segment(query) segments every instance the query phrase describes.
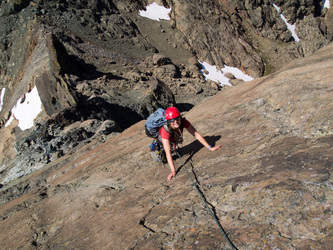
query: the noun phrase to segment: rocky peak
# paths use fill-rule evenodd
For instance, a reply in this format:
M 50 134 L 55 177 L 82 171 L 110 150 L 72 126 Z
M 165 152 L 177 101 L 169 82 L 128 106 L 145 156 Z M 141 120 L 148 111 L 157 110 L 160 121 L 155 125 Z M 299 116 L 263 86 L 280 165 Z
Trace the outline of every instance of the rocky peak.
M 152 171 L 147 152 L 148 139 L 142 134 L 143 120 L 159 107 L 177 106 L 213 144 L 220 140 L 227 146 L 220 155 L 206 156 L 194 142 L 184 148 L 184 156 L 196 161 L 192 171 L 219 218 L 228 221 L 232 235 L 239 235 L 239 245 L 254 248 L 263 247 L 260 242 L 269 242 L 271 247 L 295 247 L 326 245 L 325 236 L 329 235 L 330 226 L 316 224 L 311 213 L 318 215 L 319 221 L 328 220 L 331 188 L 331 178 L 328 170 L 331 165 L 331 92 L 332 8 L 323 8 L 321 1 L 251 1 L 171 0 L 155 1 L 163 9 L 168 8 L 168 17 L 158 21 L 141 16 L 140 12 L 148 9 L 154 1 L 113 0 L 71 1 L 22 0 L 18 1 L 0 1 L 0 177 L 2 228 L 9 229 L 1 236 L 7 239 L 14 235 L 7 225 L 18 225 L 12 229 L 21 233 L 21 221 L 28 221 L 20 240 L 5 241 L 8 248 L 19 248 L 27 244 L 43 248 L 51 248 L 67 246 L 81 248 L 83 243 L 77 240 L 92 237 L 84 227 L 79 235 L 73 235 L 74 228 L 64 226 L 71 220 L 67 212 L 74 213 L 74 225 L 79 225 L 82 217 L 101 219 L 90 214 L 89 209 L 99 214 L 113 204 L 129 215 L 136 214 L 135 221 L 127 224 L 132 235 L 126 241 L 122 236 L 125 215 L 118 210 L 110 216 L 117 219 L 97 238 L 102 239 L 96 246 L 94 240 L 89 240 L 89 247 L 108 247 L 109 231 L 114 232 L 112 240 L 118 248 L 129 248 L 155 246 L 184 248 L 195 235 L 184 225 L 195 220 L 199 247 L 224 248 L 224 244 L 207 238 L 216 229 L 206 226 L 206 219 L 202 220 L 200 206 L 188 192 L 187 179 L 180 175 L 181 182 L 172 186 L 163 182 L 165 168 Z M 32 94 L 38 102 L 38 112 L 30 120 L 29 126 L 21 127 L 21 115 L 31 114 Z M 233 69 L 222 73 L 227 85 L 208 77 L 210 71 L 203 65 L 210 65 L 220 77 L 222 70 Z M 254 234 L 257 243 L 253 243 L 244 222 L 256 221 L 251 225 L 264 234 Z M 160 215 L 170 211 L 172 205 L 171 217 L 186 219 L 184 223 Z M 58 214 L 53 209 L 59 201 L 67 205 Z M 313 231 L 306 235 L 303 222 L 310 223 Z M 275 197 L 289 200 L 279 205 L 271 201 Z M 256 78 L 246 83 L 238 74 Z M 251 192 L 260 194 L 259 198 L 246 199 Z M 255 210 L 257 204 L 266 204 L 261 207 L 265 213 Z M 296 208 L 285 215 L 275 208 L 286 210 Z M 94 225 L 94 221 L 84 220 L 81 225 Z M 296 209 L 303 211 L 302 218 L 295 216 Z M 263 221 L 257 221 L 252 217 L 259 213 Z M 73 198 L 74 206 L 67 198 L 68 193 Z M 176 205 L 179 199 L 186 200 L 180 206 Z M 51 217 L 51 223 L 39 219 Z M 37 213 L 27 216 L 31 208 Z M 312 202 L 316 205 L 310 208 L 305 205 Z M 17 110 L 27 108 L 19 116 Z M 168 203 L 167 199 L 170 195 L 175 198 Z M 77 208 L 83 204 L 88 204 L 81 210 Z M 285 216 L 292 219 L 284 222 Z

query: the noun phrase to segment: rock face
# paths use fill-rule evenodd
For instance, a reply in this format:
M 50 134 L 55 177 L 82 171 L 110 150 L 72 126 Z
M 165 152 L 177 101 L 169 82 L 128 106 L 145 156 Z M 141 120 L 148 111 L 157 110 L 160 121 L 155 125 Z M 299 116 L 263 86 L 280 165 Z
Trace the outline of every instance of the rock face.
M 171 9 L 170 20 L 156 21 L 139 16 L 139 10 L 144 10 L 150 1 L 114 0 L 65 1 L 24 0 L 18 1 L 0 1 L 0 180 L 2 228 L 6 229 L 1 235 L 9 248 L 31 247 L 46 248 L 68 247 L 77 248 L 184 248 L 189 246 L 207 248 L 223 248 L 227 246 L 211 220 L 196 195 L 181 167 L 178 176 L 172 184 L 164 182 L 168 167 L 152 166 L 148 159 L 147 148 L 148 141 L 142 132 L 143 120 L 159 107 L 165 108 L 175 105 L 189 118 L 211 143 L 222 142 L 225 146 L 221 153 L 206 155 L 195 142 L 184 147 L 182 153 L 189 162 L 194 177 L 216 215 L 227 227 L 233 242 L 239 247 L 253 248 L 326 247 L 332 233 L 330 228 L 332 197 L 331 191 L 332 105 L 332 9 L 322 9 L 321 2 L 282 0 L 272 1 L 178 0 L 156 2 Z M 223 88 L 219 83 L 204 80 L 199 61 L 205 61 L 220 68 L 225 65 L 235 67 L 257 79 L 248 84 L 228 73 L 233 88 Z M 28 93 L 36 87 L 42 104 L 42 110 L 34 120 L 34 127 L 22 130 L 17 119 L 12 120 L 12 110 L 19 103 L 25 103 Z M 295 42 L 291 32 L 281 17 L 281 13 L 289 24 L 295 24 L 299 42 Z M 65 204 L 62 208 L 55 210 L 57 204 Z
M 321 5 L 314 1 L 299 2 L 291 1 L 274 1 L 289 23 L 296 23 L 296 30 L 301 40 L 295 43 L 287 27 L 270 1 L 199 1 L 164 1 L 159 3 L 171 8 L 170 21 L 159 22 L 140 17 L 138 11 L 145 8 L 147 1 L 68 1 L 2 1 L 0 11 L 0 88 L 6 90 L 0 113 L 0 126 L 4 127 L 11 115 L 10 111 L 19 100 L 23 100 L 26 92 L 37 86 L 44 112 L 35 121 L 45 126 L 66 126 L 72 123 L 89 119 L 96 119 L 101 123 L 107 120 L 114 121 L 119 129 L 124 129 L 146 117 L 158 107 L 166 107 L 177 102 L 182 110 L 188 110 L 205 97 L 214 95 L 221 89 L 217 83 L 203 81 L 203 76 L 199 73 L 198 60 L 205 61 L 220 67 L 226 65 L 236 67 L 255 78 L 275 71 L 291 60 L 311 53 L 332 41 L 332 9 L 321 11 Z M 9 163 L 16 155 L 13 143 L 29 135 L 13 127 L 14 133 L 9 133 L 1 150 L 1 165 Z
M 285 249 L 330 249 L 332 240 L 332 189 L 333 143 L 332 112 L 333 46 L 332 44 L 301 60 L 295 60 L 270 76 L 260 78 L 225 89 L 212 98 L 203 100 L 185 115 L 210 144 L 224 144 L 220 151 L 208 152 L 185 131 L 185 140 L 180 152 L 184 166 L 175 155 L 178 173 L 170 183 L 165 180 L 170 171 L 168 166 L 155 163 L 149 158 L 148 146 L 151 140 L 144 135 L 143 120 L 117 135 L 107 135 L 103 144 L 95 140 L 47 164 L 40 170 L 8 184 L 1 188 L 1 233 L 0 238 L 4 248 L 20 248 L 25 247 L 45 249 L 64 248 L 153 249 L 181 248 L 226 249 L 230 247 L 193 186 L 186 172 L 186 167 L 209 206 L 215 214 L 234 246 L 240 249 L 274 248 Z M 93 125 L 94 121 L 66 128 L 63 133 L 76 127 L 85 128 Z

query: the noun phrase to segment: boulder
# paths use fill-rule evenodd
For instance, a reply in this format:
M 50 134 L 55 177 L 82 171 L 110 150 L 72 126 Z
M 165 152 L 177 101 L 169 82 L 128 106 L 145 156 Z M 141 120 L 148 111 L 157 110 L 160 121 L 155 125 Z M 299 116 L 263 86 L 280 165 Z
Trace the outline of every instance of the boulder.
M 154 54 L 153 59 L 153 63 L 156 65 L 161 66 L 165 65 L 170 64 L 172 63 L 170 59 L 170 58 L 167 57 L 163 55 L 159 54 Z

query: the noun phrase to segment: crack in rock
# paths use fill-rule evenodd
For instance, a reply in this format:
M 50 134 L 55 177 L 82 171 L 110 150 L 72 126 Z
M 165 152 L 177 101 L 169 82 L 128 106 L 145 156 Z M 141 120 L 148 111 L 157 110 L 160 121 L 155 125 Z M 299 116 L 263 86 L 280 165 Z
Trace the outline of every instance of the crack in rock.
M 146 217 L 150 214 L 152 210 L 155 206 L 153 206 L 143 218 L 142 217 L 138 223 L 142 226 L 150 231 L 150 232 L 155 233 L 155 231 L 147 226 L 145 224 Z

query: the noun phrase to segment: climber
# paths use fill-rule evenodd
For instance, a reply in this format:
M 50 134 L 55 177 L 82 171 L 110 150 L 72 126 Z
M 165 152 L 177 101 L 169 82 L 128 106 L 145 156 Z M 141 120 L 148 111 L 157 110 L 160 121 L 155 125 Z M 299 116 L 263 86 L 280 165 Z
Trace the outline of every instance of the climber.
M 169 132 L 166 130 L 164 126 L 161 127 L 160 132 L 158 139 L 163 146 L 166 155 L 166 159 L 170 167 L 171 172 L 166 179 L 169 181 L 176 175 L 176 170 L 173 161 L 171 150 L 175 150 L 178 143 L 182 143 L 183 137 L 182 139 L 183 128 L 186 128 L 190 134 L 196 138 L 200 143 L 210 151 L 214 151 L 220 148 L 223 145 L 218 145 L 213 147 L 209 145 L 200 133 L 196 131 L 196 130 L 187 119 L 182 117 L 179 111 L 176 107 L 171 107 L 165 110 L 165 117 L 167 121 L 167 128 Z

